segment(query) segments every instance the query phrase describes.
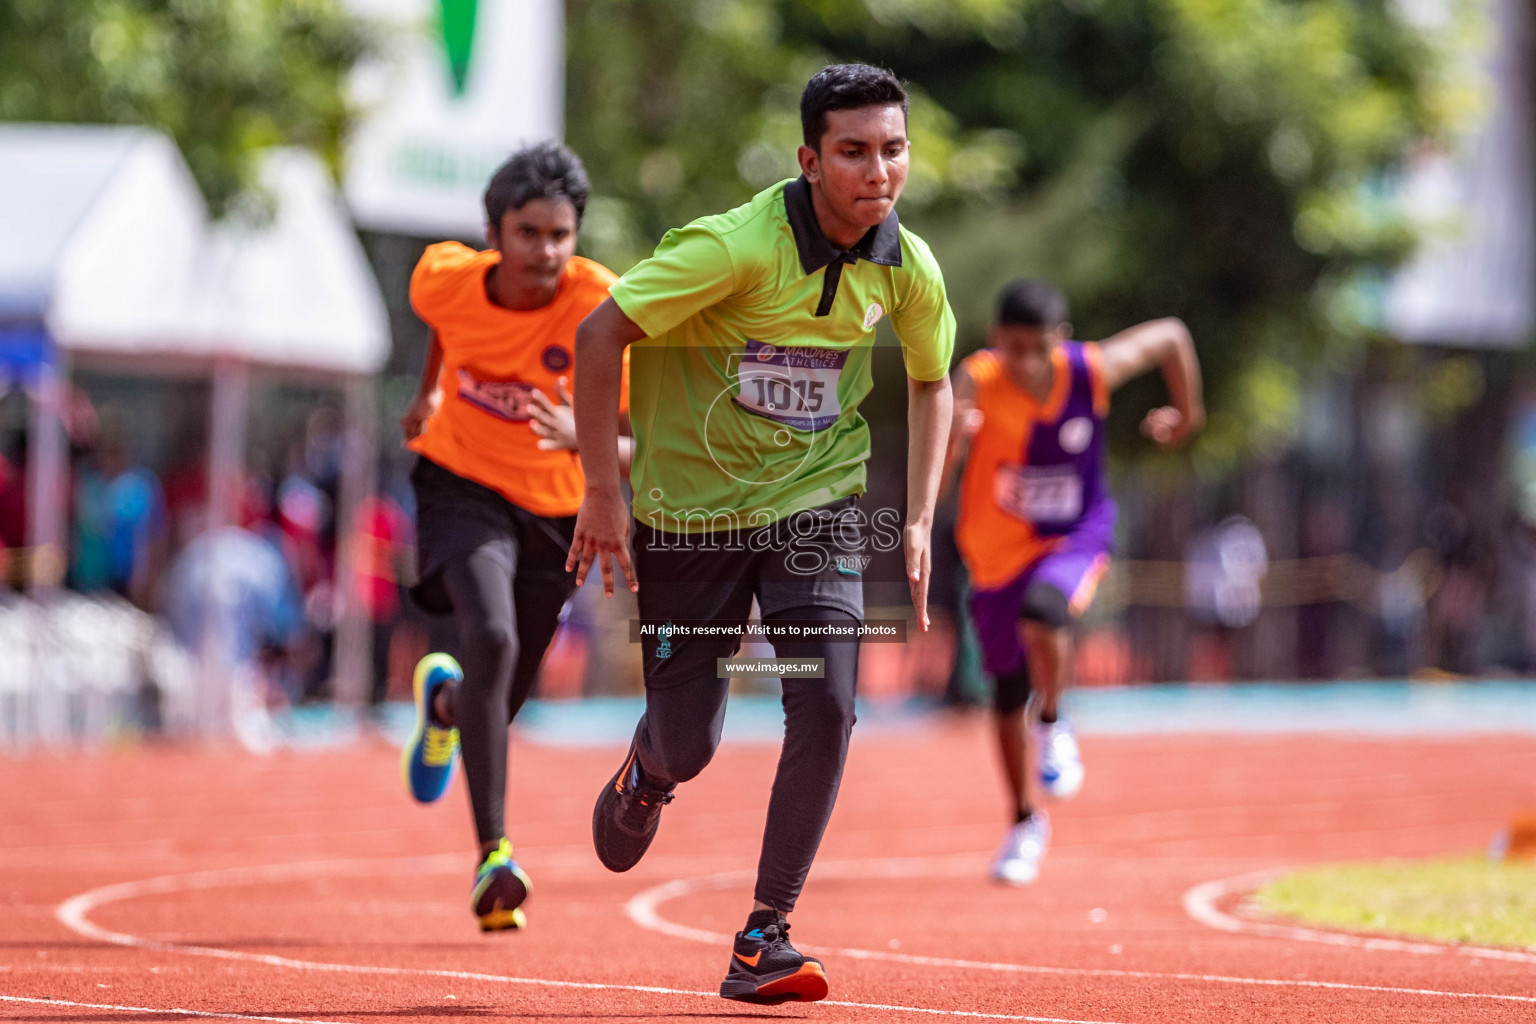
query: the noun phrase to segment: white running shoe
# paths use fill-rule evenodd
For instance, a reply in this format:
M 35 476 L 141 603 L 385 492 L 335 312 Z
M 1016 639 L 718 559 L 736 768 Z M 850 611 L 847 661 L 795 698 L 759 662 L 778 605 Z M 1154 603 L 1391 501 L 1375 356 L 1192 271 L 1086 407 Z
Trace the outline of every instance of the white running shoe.
M 1050 838 L 1049 816 L 1043 811 L 1035 810 L 1030 817 L 1012 827 L 1005 835 L 991 866 L 990 873 L 994 881 L 1017 886 L 1029 885 L 1037 879 L 1040 865 Z
M 1032 734 L 1038 754 L 1038 768 L 1040 784 L 1047 795 L 1060 800 L 1071 799 L 1079 792 L 1084 782 L 1085 772 L 1079 748 L 1072 727 L 1064 720 L 1060 719 L 1054 723 L 1036 723 L 1032 728 Z

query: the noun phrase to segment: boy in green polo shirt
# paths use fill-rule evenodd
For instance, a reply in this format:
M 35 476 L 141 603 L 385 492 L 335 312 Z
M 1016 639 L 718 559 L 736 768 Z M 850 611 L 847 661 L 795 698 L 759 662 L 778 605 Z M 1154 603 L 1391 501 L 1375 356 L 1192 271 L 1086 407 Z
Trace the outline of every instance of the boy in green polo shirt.
M 891 73 L 864 65 L 838 65 L 816 74 L 802 96 L 801 178 L 773 186 L 740 207 L 669 232 L 652 256 L 625 275 L 578 329 L 575 418 L 587 485 L 567 565 L 582 583 L 594 560 L 611 596 L 614 558 L 639 600 L 647 704 L 626 760 L 599 795 L 592 824 L 598 857 L 613 871 L 629 870 L 647 850 L 675 786 L 701 772 L 719 743 L 727 689 L 716 662 L 734 653 L 755 597 L 780 658 L 821 661 L 820 678 L 782 678 L 786 736 L 770 800 L 752 911 L 736 940 L 722 996 L 758 1003 L 824 999 L 828 986 L 821 962 L 799 954 L 787 940 L 788 921 L 834 805 L 852 725 L 867 541 L 897 534 L 859 506 L 870 447 L 868 426 L 856 409 L 868 392 L 875 324 L 889 314 L 903 350 L 909 381 L 908 515 L 901 536 L 918 623 L 925 630 L 931 523 L 951 411 L 948 371 L 955 329 L 938 266 L 923 241 L 900 227 L 894 209 L 908 170 L 907 96 Z M 631 517 L 620 495 L 617 441 L 621 357 L 631 344 L 630 416 L 635 438 L 633 564 L 629 552 Z

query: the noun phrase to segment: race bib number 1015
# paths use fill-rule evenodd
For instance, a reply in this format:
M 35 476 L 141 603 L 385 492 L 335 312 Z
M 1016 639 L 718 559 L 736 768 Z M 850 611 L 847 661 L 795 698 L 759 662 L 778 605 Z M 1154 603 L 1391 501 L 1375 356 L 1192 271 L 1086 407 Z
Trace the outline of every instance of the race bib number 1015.
M 849 352 L 804 346 L 780 347 L 749 340 L 745 353 L 741 355 L 736 375 L 738 389 L 733 401 L 750 412 L 798 430 L 819 430 L 830 426 L 843 413 L 837 389 Z

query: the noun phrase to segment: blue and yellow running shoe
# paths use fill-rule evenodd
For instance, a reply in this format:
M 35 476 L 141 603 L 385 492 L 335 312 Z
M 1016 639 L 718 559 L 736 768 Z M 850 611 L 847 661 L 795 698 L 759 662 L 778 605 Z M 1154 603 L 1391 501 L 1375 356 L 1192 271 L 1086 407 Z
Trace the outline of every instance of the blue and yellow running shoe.
M 433 699 L 440 687 L 450 681 L 463 680 L 462 670 L 454 658 L 441 652 L 426 655 L 417 665 L 412 682 L 416 712 L 415 728 L 401 755 L 401 773 L 408 792 L 416 800 L 423 803 L 435 802 L 446 791 L 452 779 L 459 749 L 458 729 L 438 724 L 431 713 Z
M 511 856 L 512 846 L 507 838 L 502 838 L 499 847 L 488 855 L 478 869 L 472 895 L 472 909 L 479 919 L 482 932 L 524 928 L 527 922 L 521 905 L 528 897 L 531 887 L 529 878 Z

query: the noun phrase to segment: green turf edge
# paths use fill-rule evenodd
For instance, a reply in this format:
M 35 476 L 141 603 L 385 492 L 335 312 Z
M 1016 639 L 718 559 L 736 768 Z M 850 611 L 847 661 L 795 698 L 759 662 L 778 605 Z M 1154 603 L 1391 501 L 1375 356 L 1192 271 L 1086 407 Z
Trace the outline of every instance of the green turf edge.
M 1258 906 L 1269 913 L 1322 927 L 1450 942 L 1529 949 L 1536 946 L 1536 863 L 1501 863 L 1479 856 L 1416 861 L 1395 861 L 1324 865 L 1289 874 L 1261 888 L 1255 895 Z

